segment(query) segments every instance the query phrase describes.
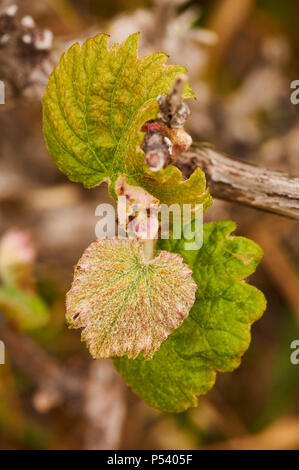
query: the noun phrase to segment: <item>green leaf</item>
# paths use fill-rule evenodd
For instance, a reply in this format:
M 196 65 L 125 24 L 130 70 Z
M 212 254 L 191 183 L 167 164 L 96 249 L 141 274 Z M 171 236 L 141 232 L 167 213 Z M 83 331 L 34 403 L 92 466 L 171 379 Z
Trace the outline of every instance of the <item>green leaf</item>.
M 230 236 L 231 232 L 236 228 L 234 223 L 229 221 L 204 224 L 204 240 L 202 248 L 197 251 L 184 251 L 184 240 L 159 240 L 159 248 L 182 254 L 185 262 L 193 267 L 193 277 L 198 286 L 195 303 L 188 317 L 183 323 L 161 346 L 151 361 L 145 361 L 141 354 L 133 361 L 123 358 L 114 360 L 117 369 L 136 394 L 153 406 L 169 412 L 180 412 L 197 404 L 197 396 L 205 393 L 212 388 L 216 377 L 216 371 L 231 371 L 238 367 L 250 343 L 250 327 L 253 322 L 260 318 L 266 308 L 266 302 L 262 293 L 254 287 L 247 284 L 242 280 L 254 272 L 262 257 L 262 251 L 260 247 L 246 238 Z
M 81 338 L 87 342 L 91 354 L 95 359 L 126 355 L 134 359 L 143 350 L 145 357 L 151 357 L 173 330 L 182 324 L 195 300 L 196 285 L 192 278 L 192 270 L 184 264 L 181 255 L 162 251 L 154 260 L 145 260 L 143 243 L 137 240 L 121 239 L 106 239 L 93 242 L 86 250 L 76 267 L 72 286 L 67 295 L 67 320 L 71 328 L 84 328 Z
M 41 298 L 36 294 L 29 292 L 25 292 L 18 287 L 12 284 L 7 284 L 0 287 L 0 308 L 8 320 L 21 330 L 28 332 L 42 327 L 46 325 L 49 319 L 49 312 L 47 307 Z
M 100 34 L 94 38 L 87 40 L 82 46 L 75 44 L 62 57 L 59 64 L 50 77 L 43 101 L 44 133 L 50 153 L 59 169 L 73 181 L 82 183 L 88 188 L 96 186 L 105 181 L 111 182 L 111 194 L 115 197 L 114 184 L 120 174 L 126 175 L 128 183 L 142 187 L 164 203 L 203 203 L 206 210 L 211 204 L 211 197 L 205 189 L 205 176 L 201 170 L 197 169 L 189 180 L 183 182 L 181 173 L 174 165 L 158 172 L 152 172 L 144 163 L 144 153 L 140 148 L 144 134 L 139 131 L 146 121 L 156 118 L 158 113 L 157 96 L 168 92 L 176 77 L 187 71 L 181 66 L 166 66 L 167 55 L 160 53 L 155 53 L 143 58 L 137 58 L 139 34 L 132 35 L 121 45 L 116 44 L 108 50 L 108 35 Z M 184 92 L 184 97 L 189 98 L 194 96 L 188 84 Z

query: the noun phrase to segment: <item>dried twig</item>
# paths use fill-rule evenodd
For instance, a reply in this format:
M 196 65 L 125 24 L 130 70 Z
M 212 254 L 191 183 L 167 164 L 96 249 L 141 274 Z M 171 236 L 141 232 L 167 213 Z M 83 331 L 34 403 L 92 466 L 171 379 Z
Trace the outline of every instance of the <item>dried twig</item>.
M 114 369 L 111 361 L 93 361 L 89 369 L 88 376 L 78 376 L 66 368 L 61 366 L 29 337 L 16 332 L 5 323 L 0 321 L 1 338 L 5 344 L 8 356 L 15 365 L 37 385 L 37 391 L 33 398 L 33 405 L 39 413 L 47 413 L 53 408 L 73 399 L 83 398 L 83 413 L 87 422 L 87 428 L 84 447 L 88 449 L 115 449 L 119 448 L 122 430 L 126 412 L 126 403 L 124 391 L 124 385 L 121 378 Z
M 264 254 L 263 265 L 264 266 L 277 289 L 284 297 L 290 306 L 298 322 L 299 320 L 299 277 L 295 267 L 285 251 L 281 239 L 283 228 L 281 222 L 275 226 L 270 218 L 263 219 L 257 224 L 255 224 L 253 232 L 250 236 L 263 247 Z
M 235 159 L 230 158 L 218 152 L 210 146 L 206 144 L 196 144 L 187 152 L 177 156 L 176 165 L 187 179 L 197 167 L 202 168 L 206 175 L 208 185 L 211 193 L 214 197 L 227 200 L 232 202 L 236 202 L 259 209 L 289 217 L 295 219 L 299 219 L 299 177 L 293 177 L 278 171 L 274 171 Z
M 86 385 L 84 410 L 87 423 L 85 441 L 85 448 L 94 450 L 115 449 L 119 448 L 124 420 L 126 412 L 126 405 L 124 391 L 124 385 L 120 377 L 109 360 L 102 360 L 100 361 L 94 361 L 90 367 L 89 374 Z
M 61 404 L 66 400 L 77 396 L 82 393 L 82 380 L 67 370 L 61 367 L 41 348 L 28 337 L 20 333 L 16 333 L 1 320 L 0 324 L 1 338 L 5 344 L 8 355 L 13 363 L 18 367 L 34 381 L 38 387 L 38 391 L 35 395 L 33 400 L 35 408 L 40 412 L 44 413 Z
M 17 6 L 13 5 L 0 12 L 0 79 L 4 82 L 6 90 L 6 103 L 20 95 L 24 95 L 40 99 L 52 68 L 50 54 L 53 36 L 51 31 L 47 30 L 41 30 L 36 27 L 34 20 L 31 16 L 23 16 L 19 14 Z

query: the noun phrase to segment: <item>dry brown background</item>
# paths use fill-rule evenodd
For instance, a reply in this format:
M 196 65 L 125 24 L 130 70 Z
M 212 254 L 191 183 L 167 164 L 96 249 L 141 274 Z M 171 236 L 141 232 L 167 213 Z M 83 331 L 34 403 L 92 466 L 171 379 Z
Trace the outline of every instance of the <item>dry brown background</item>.
M 6 364 L 0 367 L 0 449 L 75 449 L 82 448 L 171 449 L 231 448 L 242 449 L 299 449 L 299 365 L 290 365 L 290 342 L 299 338 L 299 253 L 299 222 L 217 199 L 204 220 L 212 221 L 230 218 L 238 223 L 238 234 L 251 237 L 264 248 L 264 261 L 250 281 L 265 293 L 269 304 L 264 316 L 253 328 L 252 343 L 240 368 L 233 373 L 219 374 L 214 389 L 206 396 L 199 399 L 198 407 L 178 415 L 162 413 L 151 408 L 131 393 L 107 362 L 93 362 L 79 339 L 79 333 L 67 330 L 64 320 L 64 295 L 70 285 L 73 266 L 89 243 L 94 239 L 95 209 L 100 202 L 109 200 L 106 185 L 88 191 L 68 181 L 50 159 L 42 136 L 41 97 L 43 82 L 8 90 L 7 105 L 0 105 L 0 236 L 13 226 L 31 232 L 38 254 L 35 272 L 40 294 L 50 307 L 49 324 L 25 337 L 4 319 L 0 325 L 0 338 L 8 342 Z M 141 32 L 141 55 L 160 49 L 170 55 L 170 61 L 188 67 L 190 80 L 197 97 L 187 126 L 194 140 L 211 142 L 220 150 L 244 160 L 299 175 L 299 106 L 290 104 L 290 82 L 299 78 L 299 6 L 296 0 L 285 2 L 278 0 L 149 1 L 137 0 L 48 0 L 11 2 L 1 0 L 0 8 L 19 2 L 22 15 L 32 15 L 40 28 L 48 28 L 54 33 L 54 47 L 46 67 L 55 64 L 60 53 L 73 42 L 100 32 L 110 32 L 112 42 L 121 40 L 137 30 Z M 55 385 L 44 393 L 44 378 L 39 369 L 48 371 Z M 66 390 L 58 384 L 62 373 L 70 381 Z M 0 48 L 0 70 L 3 74 L 5 50 Z M 15 62 L 21 74 L 27 72 L 21 62 Z M 45 352 L 41 365 L 37 359 L 41 351 Z M 60 394 L 55 403 L 56 385 Z M 41 77 L 48 71 L 38 70 Z

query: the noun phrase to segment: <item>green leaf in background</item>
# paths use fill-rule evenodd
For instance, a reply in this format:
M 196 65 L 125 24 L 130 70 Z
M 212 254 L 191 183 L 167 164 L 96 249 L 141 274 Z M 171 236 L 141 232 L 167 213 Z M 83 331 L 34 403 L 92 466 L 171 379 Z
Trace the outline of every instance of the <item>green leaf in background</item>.
M 198 286 L 195 303 L 188 317 L 178 329 L 173 332 L 150 361 L 145 361 L 141 354 L 133 361 L 123 358 L 113 360 L 117 369 L 136 394 L 140 396 L 152 406 L 168 412 L 180 412 L 197 404 L 196 396 L 206 393 L 214 384 L 217 371 L 231 371 L 240 365 L 242 358 L 250 343 L 250 325 L 260 318 L 266 307 L 264 295 L 256 288 L 245 283 L 243 279 L 254 272 L 262 257 L 262 250 L 257 244 L 243 237 L 235 237 L 230 235 L 236 227 L 234 223 L 229 221 L 204 224 L 204 240 L 202 248 L 197 251 L 184 251 L 184 240 L 159 240 L 159 248 L 181 254 L 185 262 L 193 267 L 193 277 Z
M 194 303 L 197 286 L 192 278 L 192 270 L 183 263 L 182 256 L 162 250 L 155 259 L 149 260 L 145 259 L 143 242 L 136 240 L 107 239 L 94 241 L 86 250 L 76 266 L 72 286 L 67 295 L 67 320 L 71 328 L 83 328 L 82 339 L 87 341 L 90 353 L 96 359 L 127 355 L 134 360 L 142 350 L 145 357 L 151 358 L 172 331 L 182 324 Z
M 36 294 L 32 292 L 27 292 L 12 284 L 5 284 L 0 287 L 0 309 L 8 320 L 12 322 L 16 327 L 22 331 L 27 332 L 43 327 L 48 323 L 49 317 L 49 313 L 48 308 L 42 299 Z
M 59 169 L 73 181 L 82 183 L 88 188 L 96 186 L 105 181 L 111 182 L 110 191 L 114 197 L 114 184 L 120 174 L 126 175 L 128 183 L 142 187 L 159 199 L 163 203 L 203 203 L 206 210 L 211 204 L 211 197 L 205 187 L 205 176 L 201 169 L 197 169 L 188 180 L 183 182 L 181 173 L 174 165 L 158 172 L 152 172 L 144 163 L 144 153 L 140 148 L 144 134 L 139 131 L 146 121 L 156 118 L 158 113 L 157 96 L 168 93 L 175 79 L 181 74 L 186 72 L 185 68 L 180 66 L 164 65 L 168 57 L 162 53 L 155 53 L 143 58 L 137 58 L 139 34 L 132 35 L 121 45 L 116 44 L 108 50 L 108 35 L 100 34 L 94 38 L 88 40 L 81 46 L 75 43 L 63 57 L 51 76 L 43 99 L 44 133 L 49 151 Z M 194 96 L 188 84 L 184 92 L 184 97 L 189 98 Z
M 49 319 L 49 313 L 48 308 L 41 297 L 37 294 L 34 272 L 34 264 L 36 256 L 35 248 L 29 233 L 25 231 L 16 229 L 11 229 L 4 233 L 0 240 L 0 311 L 14 326 L 23 331 L 31 331 L 42 327 L 46 325 Z

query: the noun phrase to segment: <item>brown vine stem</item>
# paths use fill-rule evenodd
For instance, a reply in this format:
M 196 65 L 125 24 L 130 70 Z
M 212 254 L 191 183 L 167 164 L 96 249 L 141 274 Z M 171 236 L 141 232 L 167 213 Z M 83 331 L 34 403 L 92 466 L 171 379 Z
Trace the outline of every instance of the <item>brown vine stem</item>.
M 213 196 L 217 198 L 225 199 L 232 202 L 236 202 L 269 212 L 278 214 L 295 219 L 299 219 L 299 178 L 290 176 L 278 171 L 274 171 L 230 158 L 218 152 L 207 144 L 195 144 L 189 151 L 178 156 L 176 164 L 182 171 L 185 177 L 189 177 L 192 172 L 198 167 L 202 168 L 206 174 L 208 185 Z M 57 62 L 57 52 L 51 49 L 50 43 L 44 45 L 45 50 L 40 50 L 40 43 L 36 51 L 33 47 L 32 55 L 26 59 L 25 65 L 22 61 L 23 55 L 20 49 L 20 41 L 14 40 L 22 34 L 22 25 L 17 18 L 12 17 L 9 21 L 16 22 L 15 33 L 7 45 L 2 45 L 0 56 L 0 76 L 11 91 L 7 95 L 15 105 L 18 98 L 29 95 L 34 99 L 41 99 L 49 74 L 53 68 L 53 64 Z M 31 32 L 33 42 L 36 41 L 36 31 L 34 28 Z M 4 35 L 5 31 L 0 29 L 0 34 Z M 22 70 L 21 74 L 15 72 Z
M 87 425 L 86 427 L 84 448 L 90 450 L 118 449 L 120 445 L 127 409 L 124 384 L 121 378 L 114 368 L 111 360 L 103 360 L 99 361 L 93 361 L 90 366 L 84 394 L 84 413 Z
M 189 177 L 198 166 L 205 172 L 208 186 L 212 195 L 217 198 L 240 203 L 258 209 L 295 219 L 299 219 L 299 177 L 291 176 L 279 171 L 274 171 L 246 162 L 231 158 L 217 151 L 210 144 L 194 144 L 188 152 L 181 154 L 177 156 L 175 165 L 181 170 L 185 178 Z

